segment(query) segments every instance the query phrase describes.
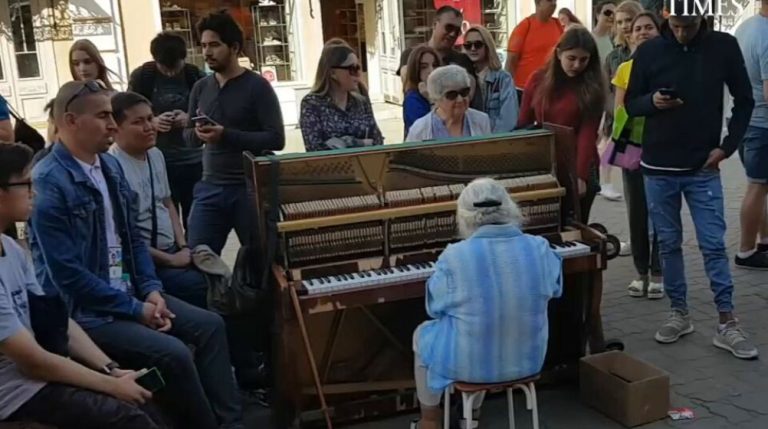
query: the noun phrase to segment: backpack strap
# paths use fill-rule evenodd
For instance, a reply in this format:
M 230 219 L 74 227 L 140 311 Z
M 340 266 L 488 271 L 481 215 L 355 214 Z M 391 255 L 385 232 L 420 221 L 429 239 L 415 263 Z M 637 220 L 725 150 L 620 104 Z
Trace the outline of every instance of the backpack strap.
M 202 73 L 198 67 L 193 64 L 185 63 L 184 72 L 185 80 L 190 90 L 192 89 L 194 85 L 198 80 L 202 78 Z
M 154 89 L 156 77 L 157 69 L 156 63 L 153 61 L 144 63 L 141 67 L 139 77 L 139 88 L 132 88 L 136 92 L 151 100 Z

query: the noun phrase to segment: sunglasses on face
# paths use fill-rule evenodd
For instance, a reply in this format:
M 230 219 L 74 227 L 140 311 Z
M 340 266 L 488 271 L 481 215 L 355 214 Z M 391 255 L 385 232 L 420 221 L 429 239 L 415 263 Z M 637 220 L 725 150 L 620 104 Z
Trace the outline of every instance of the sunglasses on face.
M 613 16 L 614 12 L 614 11 L 610 9 L 607 9 L 602 12 L 602 13 L 604 16 L 609 17 Z
M 468 98 L 470 92 L 470 88 L 467 87 L 459 90 L 455 90 L 447 91 L 444 95 L 444 97 L 448 100 L 453 101 L 457 99 L 460 94 L 463 98 Z
M 445 32 L 449 34 L 459 34 L 461 30 L 462 29 L 458 26 L 451 24 L 445 24 L 444 29 Z
M 0 188 L 13 187 L 26 187 L 29 193 L 30 192 L 32 191 L 32 182 L 33 181 L 29 180 L 27 181 L 15 182 L 11 182 L 4 184 L 0 185 Z
M 347 70 L 351 76 L 357 76 L 360 72 L 362 68 L 359 64 L 354 64 L 356 65 L 344 66 L 339 66 L 331 67 L 334 69 Z
M 98 93 L 107 89 L 106 85 L 100 80 L 92 80 L 84 82 L 83 87 L 69 98 L 64 107 L 64 111 L 67 112 L 69 106 L 73 101 L 87 93 Z
M 468 41 L 463 44 L 464 49 L 467 50 L 472 50 L 472 49 L 476 50 L 480 50 L 481 48 L 485 47 L 485 43 L 481 41 L 477 41 L 471 42 Z

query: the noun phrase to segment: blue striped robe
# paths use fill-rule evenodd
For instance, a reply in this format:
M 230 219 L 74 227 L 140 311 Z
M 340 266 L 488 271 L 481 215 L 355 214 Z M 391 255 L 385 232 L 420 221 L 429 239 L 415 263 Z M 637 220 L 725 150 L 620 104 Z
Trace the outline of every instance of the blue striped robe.
M 435 272 L 427 283 L 426 305 L 428 314 L 434 319 L 423 324 L 418 333 L 418 352 L 427 369 L 427 385 L 436 393 L 442 391 L 454 381 L 477 383 L 489 383 L 513 380 L 538 373 L 543 366 L 548 340 L 548 300 L 562 295 L 562 258 L 552 250 L 544 238 L 522 233 L 520 229 L 510 225 L 484 225 L 465 241 L 448 246 L 438 259 Z

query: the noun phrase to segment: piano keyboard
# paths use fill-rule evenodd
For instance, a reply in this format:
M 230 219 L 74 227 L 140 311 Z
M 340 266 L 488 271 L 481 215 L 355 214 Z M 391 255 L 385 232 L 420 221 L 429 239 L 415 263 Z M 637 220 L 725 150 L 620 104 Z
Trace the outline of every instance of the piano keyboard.
M 550 247 L 563 258 L 569 258 L 576 257 L 584 255 L 589 254 L 591 251 L 590 247 L 582 243 L 575 241 L 565 241 L 561 243 L 554 243 L 550 242 Z
M 337 275 L 305 280 L 301 282 L 303 295 L 313 295 L 363 289 L 374 286 L 381 287 L 392 284 L 416 281 L 424 281 L 430 277 L 434 271 L 435 262 L 419 263 L 354 273 Z M 550 243 L 550 247 L 564 259 L 581 256 L 591 252 L 590 247 L 582 243 L 574 241 L 566 241 L 562 243 Z

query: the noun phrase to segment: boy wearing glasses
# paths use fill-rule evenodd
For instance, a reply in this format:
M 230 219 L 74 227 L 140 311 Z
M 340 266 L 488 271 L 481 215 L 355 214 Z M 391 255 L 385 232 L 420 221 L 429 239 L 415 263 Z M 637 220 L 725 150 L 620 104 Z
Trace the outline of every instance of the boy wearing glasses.
M 108 426 L 124 429 L 155 428 L 161 427 L 138 406 L 151 398 L 151 393 L 136 384 L 135 379 L 144 372 L 122 371 L 99 349 L 76 323 L 65 317 L 66 333 L 64 354 L 69 355 L 87 366 L 45 350 L 35 339 L 49 333 L 37 331 L 33 334 L 31 309 L 33 300 L 42 299 L 43 293 L 34 275 L 34 269 L 26 252 L 11 237 L 0 235 L 0 421 L 19 421 L 34 422 L 62 427 L 98 428 Z M 32 183 L 29 170 L 32 160 L 32 150 L 20 144 L 0 143 L 0 231 L 15 222 L 26 221 L 31 211 Z M 53 316 L 45 313 L 46 318 Z

